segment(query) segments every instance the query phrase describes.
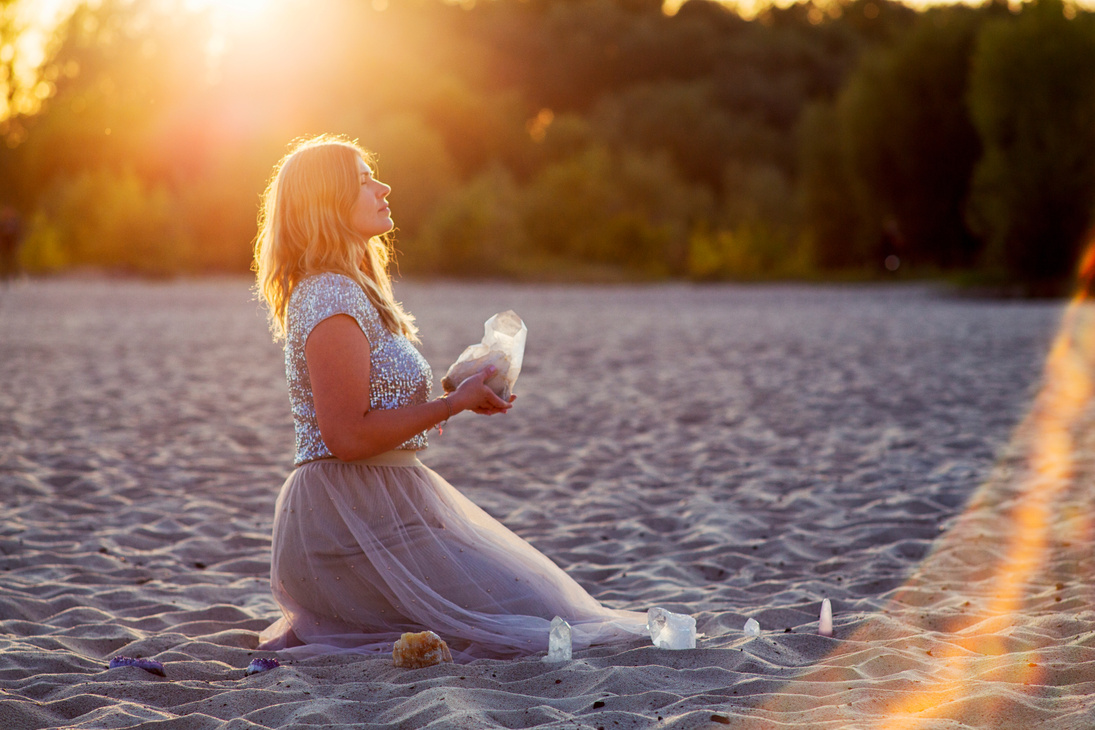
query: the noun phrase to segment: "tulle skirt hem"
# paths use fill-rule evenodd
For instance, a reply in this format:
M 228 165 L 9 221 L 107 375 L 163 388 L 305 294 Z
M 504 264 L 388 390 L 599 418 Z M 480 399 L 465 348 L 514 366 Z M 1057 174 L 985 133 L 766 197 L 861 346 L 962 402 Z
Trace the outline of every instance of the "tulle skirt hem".
M 433 630 L 449 644 L 455 661 L 464 662 L 487 657 L 508 658 L 546 651 L 551 619 L 557 615 L 571 623 L 573 648 L 648 637 L 645 613 L 612 609 L 602 605 L 549 559 L 470 501 L 434 472 L 416 461 L 414 466 L 382 466 L 326 460 L 305 464 L 288 476 L 277 501 L 274 527 L 271 578 L 273 593 L 284 616 L 261 633 L 259 647 L 299 658 L 343 652 L 388 654 L 403 632 Z

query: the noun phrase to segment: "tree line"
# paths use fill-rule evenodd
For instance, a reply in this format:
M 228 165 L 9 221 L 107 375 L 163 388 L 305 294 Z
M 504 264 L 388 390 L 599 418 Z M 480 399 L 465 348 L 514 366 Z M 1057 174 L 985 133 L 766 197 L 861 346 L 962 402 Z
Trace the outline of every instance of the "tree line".
M 151 0 L 107 0 L 81 5 L 56 31 L 30 92 L 41 104 L 9 108 L 0 128 L 0 199 L 24 218 L 23 267 L 35 273 L 86 267 L 159 275 L 247 270 L 260 193 L 271 167 L 292 137 L 323 132 L 344 132 L 376 151 L 379 177 L 389 183 L 403 274 L 525 278 L 683 278 L 713 280 L 800 277 L 952 276 L 1031 293 L 1055 293 L 1067 287 L 1091 226 L 1095 187 L 1095 14 L 1056 0 L 1040 0 L 1012 9 L 1002 2 L 915 10 L 889 0 L 860 0 L 772 7 L 751 20 L 712 0 L 689 0 L 671 15 L 655 0 L 373 0 L 285 1 L 249 23 L 232 25 L 224 15 Z M 15 53 L 0 54 L 0 72 L 13 98 Z M 8 18 L 0 27 L 7 47 L 18 30 Z

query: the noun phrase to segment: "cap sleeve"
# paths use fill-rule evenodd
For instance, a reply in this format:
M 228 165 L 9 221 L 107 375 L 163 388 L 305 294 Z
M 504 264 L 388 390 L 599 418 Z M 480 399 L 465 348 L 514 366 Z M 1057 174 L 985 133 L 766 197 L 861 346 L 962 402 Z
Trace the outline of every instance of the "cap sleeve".
M 340 314 L 345 314 L 354 318 L 370 342 L 378 342 L 383 326 L 376 310 L 359 285 L 348 277 L 340 274 L 324 273 L 304 280 L 298 284 L 292 296 L 288 313 L 288 329 L 292 338 L 303 344 L 316 326 L 325 319 Z

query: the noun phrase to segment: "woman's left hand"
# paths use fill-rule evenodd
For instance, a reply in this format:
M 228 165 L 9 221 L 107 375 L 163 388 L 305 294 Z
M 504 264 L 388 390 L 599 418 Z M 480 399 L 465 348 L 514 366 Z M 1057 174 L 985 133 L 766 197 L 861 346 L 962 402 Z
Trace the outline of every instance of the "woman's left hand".
M 496 413 L 504 413 L 510 409 L 516 396 L 512 394 L 508 401 L 502 399 L 485 385 L 485 381 L 495 374 L 496 368 L 492 366 L 480 372 L 465 379 L 448 397 L 450 403 L 453 407 L 454 414 L 464 410 L 469 410 L 482 415 L 492 415 Z
M 473 412 L 483 415 L 492 415 L 498 413 L 504 413 L 508 411 L 517 396 L 513 393 L 507 401 L 502 401 L 504 407 L 499 408 L 497 407 L 489 406 L 481 408 L 472 408 Z

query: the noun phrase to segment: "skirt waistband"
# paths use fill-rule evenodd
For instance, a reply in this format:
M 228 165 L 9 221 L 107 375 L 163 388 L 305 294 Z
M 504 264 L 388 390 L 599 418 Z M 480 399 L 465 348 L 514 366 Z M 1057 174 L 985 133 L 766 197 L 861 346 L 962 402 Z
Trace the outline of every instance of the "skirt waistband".
M 411 450 L 391 450 L 368 458 L 350 461 L 344 461 L 333 457 L 318 459 L 317 462 L 330 462 L 366 466 L 399 467 L 413 467 L 422 466 L 421 462 L 417 457 L 417 451 Z

